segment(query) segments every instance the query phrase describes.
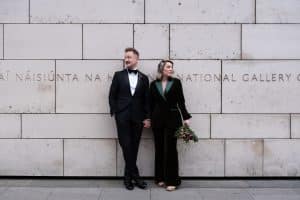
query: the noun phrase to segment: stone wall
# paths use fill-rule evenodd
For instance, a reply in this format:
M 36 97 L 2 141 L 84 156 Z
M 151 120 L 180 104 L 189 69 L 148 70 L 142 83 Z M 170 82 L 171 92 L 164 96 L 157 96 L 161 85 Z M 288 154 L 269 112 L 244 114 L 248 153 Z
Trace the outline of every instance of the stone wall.
M 300 4 L 300 0 L 116 0 L 0 0 L 0 176 L 122 176 L 124 163 L 118 143 L 114 121 L 108 114 L 108 90 L 114 71 L 122 69 L 123 49 L 130 46 L 136 47 L 141 53 L 140 69 L 153 79 L 159 59 L 169 58 L 175 61 L 176 76 L 182 80 L 188 109 L 192 114 L 192 126 L 200 138 L 199 143 L 186 145 L 179 141 L 180 175 L 197 177 L 268 176 L 300 176 L 300 168 Z M 145 130 L 142 137 L 138 162 L 142 176 L 153 176 L 154 149 L 151 131 Z

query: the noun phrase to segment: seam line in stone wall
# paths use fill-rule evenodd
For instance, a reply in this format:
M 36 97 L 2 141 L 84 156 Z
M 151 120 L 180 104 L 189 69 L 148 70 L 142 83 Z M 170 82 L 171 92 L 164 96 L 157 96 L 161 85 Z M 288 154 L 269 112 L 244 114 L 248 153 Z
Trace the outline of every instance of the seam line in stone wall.
M 291 114 L 300 114 L 300 113 L 289 113 L 291 112 L 287 113 L 257 113 L 253 112 L 249 113 L 244 112 L 246 113 L 238 112 L 239 113 L 235 112 L 224 112 L 222 113 L 211 113 L 214 114 L 277 114 L 275 115 L 279 114 L 278 115 L 280 114 L 284 115 Z M 197 114 L 206 114 L 204 113 L 194 113 Z
M 144 24 L 146 24 L 146 0 L 144 0 L 144 6 L 143 10 L 144 8 L 144 14 L 143 12 L 144 16 Z
M 264 177 L 260 176 L 227 176 L 226 179 L 229 180 L 238 180 L 242 178 L 244 179 L 251 180 L 268 180 L 272 179 L 281 180 L 283 179 L 288 180 L 294 180 L 299 179 L 299 176 L 289 176 L 285 175 L 287 176 L 268 176 Z M 95 175 L 91 176 L 77 176 L 73 175 L 71 176 L 66 176 L 63 178 L 67 180 L 70 179 L 79 179 L 77 180 L 84 179 L 109 179 L 118 180 L 118 179 L 122 180 L 123 176 L 99 176 Z M 51 179 L 60 178 L 63 176 L 51 176 L 47 175 L 41 176 L 36 176 L 30 175 L 32 176 L 16 175 L 18 176 L 10 175 L 1 175 L 0 178 L 6 178 L 11 177 L 15 179 L 18 178 L 22 177 L 31 178 L 37 178 L 41 177 Z M 186 180 L 194 180 L 194 178 L 198 178 L 205 179 L 214 180 L 222 178 L 224 178 L 224 176 L 210 176 L 207 175 L 203 176 L 181 176 Z M 140 176 L 147 179 L 149 178 L 153 179 L 153 176 Z M 5 191 L 8 189 L 6 187 Z M 3 192 L 5 190 L 2 190 L 2 194 Z M 151 190 L 153 189 L 148 189 Z
M 65 153 L 64 146 L 64 139 L 62 139 L 62 146 L 63 144 L 62 148 L 63 147 L 62 149 L 63 153 L 62 151 L 63 155 L 62 154 L 63 158 L 63 177 L 65 175 L 64 168 L 65 170 L 65 166 L 64 159 L 65 161 L 64 156 L 64 151 Z
M 91 139 L 96 140 L 108 140 L 113 141 L 111 140 L 115 140 L 118 138 L 45 138 L 48 139 L 63 139 L 64 141 L 71 140 L 93 140 Z M 33 138 L 36 139 L 42 139 L 40 138 Z M 148 139 L 153 139 L 151 138 L 150 138 Z
M 265 141 L 266 140 L 262 139 L 262 147 L 263 145 L 262 150 L 262 176 L 264 176 L 264 170 L 265 156 Z
M 84 35 L 83 31 L 84 33 L 83 28 L 84 28 L 83 25 L 83 23 L 81 29 L 83 30 L 81 31 L 82 37 L 81 46 L 82 44 L 81 48 L 82 52 L 82 61 L 84 58 L 84 48 L 83 50 L 84 46 L 84 37 L 83 33 Z
M 14 139 L 17 140 L 56 140 L 118 140 L 118 138 L 79 138 L 50 138 L 44 137 L 36 138 L 22 137 L 24 138 L 12 137 L 2 137 L 4 138 L 0 138 L 0 140 Z M 211 141 L 216 141 L 233 140 L 231 141 L 238 140 L 250 141 L 255 140 L 273 140 L 290 141 L 299 141 L 300 139 L 300 138 L 295 138 L 289 139 L 291 138 L 257 138 L 201 138 L 200 136 L 200 140 Z M 140 139 L 145 140 L 152 140 L 155 138 L 143 138 L 143 137 Z
M 58 112 L 57 111 L 56 105 L 57 93 L 57 88 L 56 79 L 55 77 L 54 80 L 54 113 Z M 56 78 L 56 61 L 56 60 L 54 60 L 54 72 Z
M 21 113 L 20 115 L 20 135 L 21 133 L 20 138 L 23 138 L 23 117 Z
M 46 24 L 53 25 L 58 24 L 63 25 L 78 24 L 82 24 L 101 25 L 107 25 L 112 24 L 116 25 L 120 24 L 162 24 L 181 25 L 211 25 L 209 24 L 216 25 L 234 25 L 240 24 L 253 25 L 262 24 L 266 25 L 270 25 L 274 24 L 275 25 L 283 25 L 300 24 L 300 22 L 259 22 L 255 23 L 251 22 L 230 22 L 226 23 L 218 22 L 177 22 L 179 23 L 173 22 L 156 22 L 158 23 L 153 22 L 149 23 L 137 22 L 113 22 L 99 23 L 79 22 L 66 23 L 56 22 L 43 22 L 45 23 L 37 22 L 31 22 L 30 24 Z M 3 24 L 28 24 L 30 23 L 22 22 L 3 22 Z
M 287 116 L 292 113 L 206 113 L 208 114 L 212 114 L 227 115 L 253 115 L 251 114 L 256 115 L 278 115 Z M 195 114 L 199 114 L 201 113 L 197 113 Z
M 227 139 L 223 140 L 223 146 L 224 144 L 223 150 L 224 148 L 224 178 L 226 175 L 226 140 Z
M 240 33 L 240 58 L 242 61 L 243 57 L 243 52 L 242 54 L 243 51 L 242 46 L 243 48 L 242 43 L 243 42 L 242 37 L 243 36 L 242 29 L 243 25 L 241 23 L 240 30 L 241 28 Z
M 135 26 L 136 25 L 132 24 L 132 46 L 134 49 L 135 45 Z
M 201 115 L 214 114 L 230 115 L 252 115 L 250 114 L 257 115 L 281 115 L 296 114 L 294 115 L 300 114 L 300 113 L 228 113 L 224 112 L 222 113 L 218 112 L 206 113 L 196 113 L 192 112 L 189 114 L 197 114 Z M 109 115 L 109 113 L 87 113 L 89 112 L 84 113 L 80 113 L 72 112 L 74 113 L 66 112 L 59 112 L 53 113 L 55 112 L 45 113 L 33 113 L 35 112 L 27 113 L 10 113 L 0 112 L 0 114 L 32 114 L 38 114 L 45 115 L 50 114 L 48 115 L 55 114 L 79 114 L 88 114 L 105 115 Z
M 168 35 L 169 33 L 168 38 L 168 56 L 169 58 L 167 59 L 171 59 L 171 26 L 172 25 L 168 24 L 168 31 L 169 31 Z
M 248 22 L 249 23 L 244 22 L 236 23 L 232 22 L 228 23 L 214 23 L 210 22 L 204 23 L 198 22 L 193 23 L 189 22 L 175 23 L 176 22 L 170 23 L 165 22 L 157 23 L 150 23 L 136 22 L 126 23 L 118 22 L 112 23 L 114 22 L 106 23 L 95 23 L 81 22 L 63 23 L 58 22 L 56 23 L 52 23 L 46 22 L 42 23 L 32 22 L 28 23 L 24 22 L 10 22 L 8 23 L 4 22 L 1 24 L 16 24 L 14 25 L 21 24 L 47 24 L 51 25 L 54 24 L 64 25 L 77 24 L 86 24 L 97 25 L 120 24 L 162 24 L 181 25 L 211 25 L 209 24 L 216 25 L 231 25 L 238 24 L 255 25 L 259 24 L 268 25 L 291 25 L 295 24 L 296 25 L 300 24 L 300 22 L 286 22 L 282 23 L 278 22 L 269 22 L 271 23 L 263 22 L 254 23 Z
M 223 102 L 222 104 L 223 96 L 223 86 L 222 82 L 224 81 L 220 81 L 220 87 L 221 85 L 220 90 L 220 113 L 222 114 L 223 110 L 223 106 L 222 108 Z M 221 69 L 221 75 L 222 79 L 220 80 L 223 80 L 223 61 L 222 60 L 220 61 L 221 67 L 220 65 Z
M 3 53 L 2 51 L 3 56 L 2 54 L 4 60 L 5 57 L 4 57 L 4 49 L 5 51 L 4 46 L 5 46 L 4 39 L 4 24 L 2 24 L 2 35 L 3 33 L 2 38 L 3 43 L 2 45 L 2 49 Z
M 224 61 L 242 61 L 246 60 L 251 61 L 280 61 L 297 60 L 299 61 L 300 60 L 300 56 L 299 58 L 278 58 L 272 59 L 268 58 L 264 58 L 258 59 L 260 58 L 248 59 L 239 59 L 241 58 L 235 59 L 220 58 L 216 58 L 210 59 L 206 58 L 200 59 L 202 58 L 174 58 L 171 60 L 184 60 L 191 61 L 196 60 L 194 61 L 199 60 L 220 60 L 222 59 Z M 158 60 L 156 59 L 140 59 L 143 60 Z
M 210 121 L 209 122 L 209 135 L 210 133 L 209 139 L 213 138 L 212 137 L 211 134 L 212 136 L 211 132 L 212 134 L 212 117 L 210 113 L 209 117 Z
M 28 21 L 30 25 L 31 22 L 31 0 L 28 0 Z
M 292 116 L 290 113 L 289 118 L 289 129 L 290 139 L 292 139 Z
M 256 2 L 257 4 L 256 0 L 254 0 L 254 24 L 256 24 L 256 16 L 257 18 L 256 14 L 257 16 L 256 9 Z
M 251 138 L 245 137 L 240 138 L 238 137 L 213 137 L 211 138 L 200 138 L 203 139 L 211 139 L 213 140 L 218 139 L 222 140 L 221 139 L 238 140 L 252 140 L 267 139 L 280 139 L 289 140 L 292 138 L 286 137 L 276 137 L 278 138 L 274 137 L 276 138 L 272 137 L 258 137 L 260 138 L 256 137 Z M 296 139 L 300 139 L 300 138 L 294 138 Z
M 77 59 L 71 58 L 39 58 L 41 59 L 33 58 L 9 58 L 3 60 L 54 60 L 54 59 L 58 61 L 69 61 L 67 60 L 74 61 L 80 61 L 82 60 L 87 61 L 91 60 L 96 61 L 121 61 L 124 59 L 122 58 L 117 58 L 111 59 L 113 58 L 101 59 L 94 58 L 90 59 L 91 58 L 87 59 L 75 58 Z M 300 58 L 290 59 L 282 59 L 284 58 L 272 59 L 265 58 L 259 59 L 228 59 L 222 58 L 223 61 L 300 61 Z M 191 58 L 193 59 L 185 58 L 174 58 L 171 60 L 188 61 L 216 61 L 220 60 L 220 58 L 208 59 L 207 58 L 201 59 Z M 154 60 L 155 61 L 160 60 L 159 58 L 156 58 L 152 59 L 138 59 L 141 61 L 150 61 Z

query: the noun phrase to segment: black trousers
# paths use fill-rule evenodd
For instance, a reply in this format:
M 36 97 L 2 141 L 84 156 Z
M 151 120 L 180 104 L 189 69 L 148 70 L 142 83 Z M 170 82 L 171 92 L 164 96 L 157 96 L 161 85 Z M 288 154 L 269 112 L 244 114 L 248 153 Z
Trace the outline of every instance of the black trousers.
M 176 129 L 164 128 L 153 128 L 155 148 L 155 182 L 159 182 L 163 181 L 168 186 L 177 186 L 181 184 L 181 180 L 179 176 L 178 169 L 179 171 L 178 163 L 177 140 L 176 136 L 175 138 L 175 133 Z
M 139 176 L 139 172 L 138 168 L 136 164 L 137 160 L 138 150 L 140 142 L 143 126 L 142 122 L 138 122 L 127 119 L 121 119 L 116 116 L 116 122 L 118 135 L 119 143 L 122 149 L 125 165 L 124 174 L 125 178 L 138 178 Z

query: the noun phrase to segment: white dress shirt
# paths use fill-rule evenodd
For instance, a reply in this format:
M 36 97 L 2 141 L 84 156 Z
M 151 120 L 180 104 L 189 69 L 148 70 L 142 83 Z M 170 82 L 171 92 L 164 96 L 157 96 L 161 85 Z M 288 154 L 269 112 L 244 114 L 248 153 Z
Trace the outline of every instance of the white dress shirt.
M 134 74 L 136 73 L 128 73 L 128 76 L 130 85 L 130 89 L 132 96 L 134 95 L 137 84 L 138 78 L 138 73 Z M 135 70 L 137 70 L 137 68 L 132 69 Z

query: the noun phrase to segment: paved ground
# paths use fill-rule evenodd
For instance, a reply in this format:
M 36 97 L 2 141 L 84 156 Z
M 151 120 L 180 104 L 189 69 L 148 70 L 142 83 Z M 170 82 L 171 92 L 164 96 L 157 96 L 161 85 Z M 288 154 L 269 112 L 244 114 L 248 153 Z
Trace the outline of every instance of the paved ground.
M 128 191 L 124 189 L 121 180 L 76 179 L 0 179 L 0 200 L 119 200 L 161 200 L 188 200 L 192 199 L 199 200 L 283 200 L 300 200 L 300 180 L 201 180 L 183 180 L 182 186 L 176 192 L 166 192 L 163 188 L 159 188 L 153 184 L 151 180 L 146 181 L 151 185 L 147 190 L 136 189 L 132 191 Z

